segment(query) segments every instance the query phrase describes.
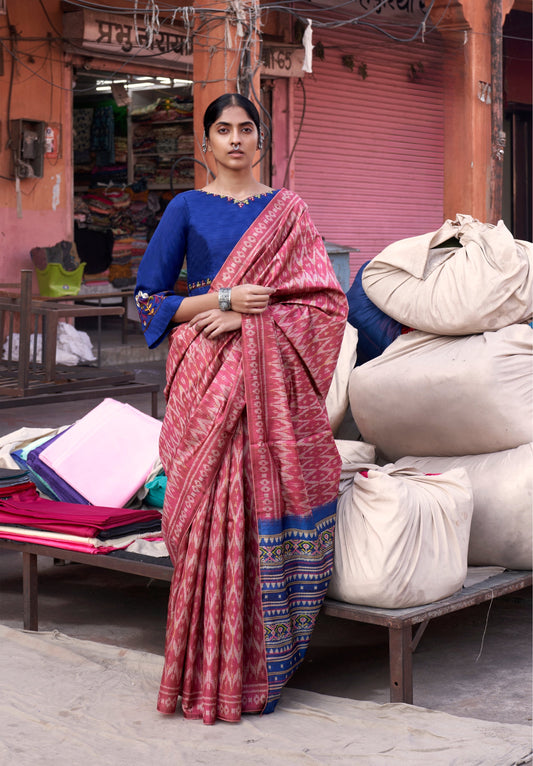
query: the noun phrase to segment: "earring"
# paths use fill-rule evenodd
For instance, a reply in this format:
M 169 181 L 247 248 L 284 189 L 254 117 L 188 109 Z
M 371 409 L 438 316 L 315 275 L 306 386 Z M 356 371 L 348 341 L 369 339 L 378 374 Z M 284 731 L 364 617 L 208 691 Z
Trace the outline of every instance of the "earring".
M 260 131 L 258 139 L 258 150 L 261 150 L 263 146 L 264 138 L 263 131 Z
M 202 145 L 202 150 L 204 154 L 207 152 L 207 138 L 205 132 L 205 130 L 203 134 Z

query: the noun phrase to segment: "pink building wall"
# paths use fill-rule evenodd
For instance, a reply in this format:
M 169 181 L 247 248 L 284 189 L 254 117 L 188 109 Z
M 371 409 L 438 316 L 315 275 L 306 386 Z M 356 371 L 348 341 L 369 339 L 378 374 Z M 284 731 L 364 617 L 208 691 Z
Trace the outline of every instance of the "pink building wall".
M 32 247 L 52 245 L 63 239 L 72 240 L 73 231 L 72 172 L 71 153 L 72 141 L 71 68 L 66 64 L 61 44 L 39 3 L 8 2 L 8 15 L 0 15 L 0 33 L 4 39 L 9 38 L 9 23 L 18 33 L 3 50 L 4 73 L 0 80 L 0 112 L 2 116 L 0 138 L 0 277 L 2 283 L 19 281 L 20 269 L 33 268 L 29 252 Z M 60 129 L 59 157 L 51 159 L 44 158 L 43 178 L 20 179 L 20 191 L 18 195 L 11 168 L 11 150 L 5 147 L 9 139 L 8 120 L 23 119 L 57 125 Z M 51 21 L 57 30 L 61 30 L 60 0 L 48 0 L 46 7 Z

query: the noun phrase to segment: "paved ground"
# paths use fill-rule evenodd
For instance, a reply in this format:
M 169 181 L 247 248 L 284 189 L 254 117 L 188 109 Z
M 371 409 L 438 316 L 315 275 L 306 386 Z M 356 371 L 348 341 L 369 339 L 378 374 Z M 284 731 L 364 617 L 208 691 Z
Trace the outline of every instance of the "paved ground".
M 414 701 L 416 705 L 457 715 L 507 723 L 532 724 L 531 588 L 431 621 L 414 656 Z M 56 629 L 71 636 L 162 654 L 163 650 L 168 585 L 143 578 L 74 564 L 56 565 L 49 559 L 40 559 L 40 628 L 46 630 Z M 306 659 L 292 681 L 292 686 L 323 693 L 382 703 L 388 701 L 388 637 L 384 628 L 322 617 L 313 636 Z M 65 404 L 0 410 L 0 436 L 24 426 L 54 427 L 71 423 L 94 407 L 99 401 L 73 402 Z M 22 627 L 21 563 L 19 554 L 0 551 L 0 623 L 13 627 Z M 139 379 L 164 381 L 164 362 L 159 359 L 152 362 L 137 361 L 131 357 L 120 365 L 135 369 Z M 127 400 L 134 406 L 150 414 L 150 395 L 139 395 Z M 160 415 L 164 410 L 164 401 L 160 395 Z M 118 350 L 109 357 L 120 356 Z

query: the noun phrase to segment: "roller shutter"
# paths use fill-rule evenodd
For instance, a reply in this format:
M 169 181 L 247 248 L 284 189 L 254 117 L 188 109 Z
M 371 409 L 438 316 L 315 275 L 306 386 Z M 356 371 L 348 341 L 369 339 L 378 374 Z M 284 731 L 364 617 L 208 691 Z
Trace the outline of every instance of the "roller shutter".
M 293 131 L 297 142 L 294 156 L 295 190 L 309 203 L 312 215 L 325 239 L 343 245 L 356 246 L 360 252 L 351 256 L 351 279 L 361 263 L 371 258 L 393 241 L 439 228 L 443 218 L 443 176 L 444 172 L 442 44 L 437 32 L 428 35 L 425 42 L 395 43 L 376 32 L 344 29 L 333 31 L 315 30 L 313 42 L 324 45 L 324 60 L 314 59 L 313 73 L 294 85 Z M 343 64 L 342 57 L 352 55 L 354 66 L 353 72 Z M 360 63 L 366 66 L 366 80 L 358 71 Z M 417 76 L 411 80 L 412 66 L 418 70 Z

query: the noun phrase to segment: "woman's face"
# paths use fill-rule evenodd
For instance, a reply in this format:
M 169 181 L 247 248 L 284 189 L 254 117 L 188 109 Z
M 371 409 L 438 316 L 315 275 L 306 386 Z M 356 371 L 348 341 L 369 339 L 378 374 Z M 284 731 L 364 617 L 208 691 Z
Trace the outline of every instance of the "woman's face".
M 209 129 L 208 147 L 212 152 L 217 163 L 229 168 L 239 170 L 251 166 L 256 152 L 259 138 L 256 125 L 244 109 L 238 106 L 227 106 Z

